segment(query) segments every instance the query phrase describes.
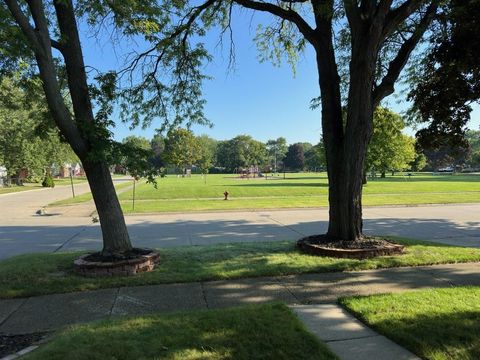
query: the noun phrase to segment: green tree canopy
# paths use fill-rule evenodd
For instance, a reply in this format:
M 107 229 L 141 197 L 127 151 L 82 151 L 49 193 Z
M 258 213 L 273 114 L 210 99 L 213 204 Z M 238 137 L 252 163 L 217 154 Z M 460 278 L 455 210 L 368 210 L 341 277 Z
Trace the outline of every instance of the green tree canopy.
M 267 141 L 266 146 L 268 153 L 269 163 L 276 172 L 280 165 L 283 165 L 283 161 L 285 157 L 288 149 L 285 137 L 279 137 L 279 138 Z
M 200 135 L 196 139 L 198 145 L 199 155 L 196 164 L 202 173 L 207 174 L 209 170 L 213 165 L 215 161 L 216 150 L 218 141 L 212 138 L 207 135 Z
M 288 148 L 288 150 L 284 161 L 285 167 L 291 170 L 297 170 L 295 171 L 303 170 L 305 166 L 305 160 L 304 147 L 303 143 L 297 143 L 291 144 Z
M 165 149 L 163 153 L 163 158 L 166 163 L 174 166 L 177 168 L 184 170 L 188 167 L 193 165 L 198 161 L 200 157 L 199 144 L 196 138 L 190 130 L 179 128 L 169 130 L 165 139 Z
M 123 139 L 121 148 L 123 157 L 122 155 L 120 159 L 120 164 L 134 177 L 148 177 L 152 178 L 156 173 L 156 171 L 152 170 L 149 160 L 154 154 L 148 139 L 138 136 L 130 135 Z
M 267 158 L 267 152 L 265 144 L 254 139 L 248 135 L 239 135 L 234 138 L 229 140 L 220 142 L 217 148 L 217 162 L 219 166 L 224 167 L 230 172 L 255 165 L 265 165 Z
M 26 170 L 31 180 L 39 180 L 52 165 L 60 166 L 68 162 L 77 162 L 78 160 L 68 144 L 61 142 L 57 129 L 47 127 L 43 129 L 39 127 L 39 123 L 37 117 L 40 112 L 43 116 L 47 114 L 45 106 L 41 101 L 44 97 L 40 97 L 27 99 L 28 95 L 19 85 L 18 81 L 11 77 L 3 77 L 0 82 L 0 125 L 0 164 L 6 166 L 8 176 L 15 176 L 22 170 Z
M 375 110 L 374 117 L 374 128 L 372 138 L 367 153 L 366 170 L 379 172 L 384 176 L 387 171 L 391 171 L 408 169 L 411 163 L 415 158 L 415 140 L 401 132 L 405 127 L 405 123 L 401 116 L 388 109 L 379 107 Z
M 413 112 L 416 116 L 416 120 L 428 125 L 417 132 L 417 139 L 423 148 L 437 149 L 444 146 L 455 147 L 462 145 L 466 148 L 465 139 L 465 127 L 470 118 L 471 104 L 480 100 L 480 34 L 478 28 L 480 21 L 480 0 L 450 0 L 443 3 L 442 9 L 434 23 L 435 27 L 431 33 L 428 54 L 423 60 L 415 77 L 415 84 L 408 96 L 413 102 Z
M 315 145 L 305 152 L 305 165 L 311 170 L 318 170 L 322 168 L 326 168 L 326 162 L 325 151 L 323 141 L 321 141 Z
M 164 151 L 165 147 L 165 141 L 164 137 L 160 134 L 155 134 L 151 141 L 150 142 L 150 146 L 153 152 L 153 154 L 149 159 L 150 164 L 156 169 L 158 170 L 164 167 L 165 165 L 162 155 Z

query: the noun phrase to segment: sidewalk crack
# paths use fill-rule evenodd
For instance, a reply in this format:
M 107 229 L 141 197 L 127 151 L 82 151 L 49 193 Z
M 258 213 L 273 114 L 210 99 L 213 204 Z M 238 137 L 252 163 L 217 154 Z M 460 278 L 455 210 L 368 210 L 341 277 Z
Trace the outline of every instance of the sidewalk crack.
M 290 288 L 285 283 L 281 281 L 281 278 L 277 277 L 275 277 L 275 279 L 279 285 L 286 289 L 289 294 L 293 297 L 298 304 L 300 304 L 303 302 L 294 294 L 296 293 L 292 292 Z
M 209 307 L 206 295 L 206 292 L 204 286 L 204 282 L 200 282 L 201 289 L 202 293 L 202 295 L 205 305 L 207 309 L 210 309 L 210 307 Z
M 297 230 L 291 226 L 289 225 L 287 225 L 277 220 L 271 216 L 268 216 L 269 219 L 278 224 L 298 234 L 303 237 L 307 235 Z
M 373 334 L 375 335 L 369 335 L 356 337 L 341 339 L 325 340 L 324 339 L 325 343 L 337 342 L 353 340 L 365 339 L 377 337 L 381 337 L 383 335 L 377 334 Z
M 1 323 L 0 321 L 0 326 L 4 325 L 15 313 L 17 313 L 20 308 L 25 304 L 28 299 L 29 298 L 25 298 L 18 306 L 18 307 L 11 312 Z
M 86 230 L 86 228 L 84 227 L 78 232 L 69 238 L 52 252 L 55 253 L 59 251 L 60 250 L 72 240 Z
M 121 287 L 117 288 L 117 290 L 115 294 L 115 297 L 110 310 L 109 313 L 109 317 L 111 318 L 113 314 L 114 309 L 116 305 L 119 295 L 120 289 L 120 288 Z

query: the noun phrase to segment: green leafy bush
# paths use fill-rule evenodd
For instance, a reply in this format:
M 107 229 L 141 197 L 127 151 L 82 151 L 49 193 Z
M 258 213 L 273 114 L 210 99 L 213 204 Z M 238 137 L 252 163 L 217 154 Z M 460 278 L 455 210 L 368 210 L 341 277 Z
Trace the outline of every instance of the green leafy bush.
M 45 176 L 44 181 L 43 179 L 42 186 L 45 187 L 49 187 L 53 188 L 55 185 L 54 181 L 50 173 L 47 173 Z

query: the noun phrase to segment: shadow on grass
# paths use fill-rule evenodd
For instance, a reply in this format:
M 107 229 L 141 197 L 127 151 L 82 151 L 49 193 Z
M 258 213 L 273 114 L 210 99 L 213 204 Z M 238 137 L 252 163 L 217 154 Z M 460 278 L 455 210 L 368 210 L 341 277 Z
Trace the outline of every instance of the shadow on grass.
M 183 313 L 159 316 L 159 315 L 130 318 L 74 328 L 65 332 L 39 350 L 31 354 L 28 359 L 66 359 L 73 358 L 104 359 L 108 358 L 123 359 L 157 358 L 168 359 L 245 359 L 272 359 L 327 360 L 336 358 L 313 335 L 307 332 L 287 307 L 281 304 L 254 306 L 223 310 Z
M 231 219 L 231 216 L 220 213 L 213 213 L 205 215 L 196 220 L 188 220 L 187 215 L 174 215 L 154 221 L 143 220 L 140 216 L 127 217 L 130 222 L 128 227 L 134 245 L 138 247 L 166 248 L 182 246 L 211 245 L 228 243 L 265 242 L 288 240 L 296 240 L 304 236 L 326 233 L 328 222 L 311 220 L 316 214 L 313 209 L 307 216 L 311 219 L 297 221 L 280 212 L 271 213 L 259 211 L 256 216 L 249 219 Z M 68 251 L 100 250 L 102 245 L 99 224 L 88 226 L 0 226 L 0 260 L 24 253 L 30 253 Z M 462 246 L 480 247 L 480 222 L 469 222 L 461 224 L 443 219 L 401 218 L 381 218 L 364 220 L 364 232 L 369 235 L 397 236 Z

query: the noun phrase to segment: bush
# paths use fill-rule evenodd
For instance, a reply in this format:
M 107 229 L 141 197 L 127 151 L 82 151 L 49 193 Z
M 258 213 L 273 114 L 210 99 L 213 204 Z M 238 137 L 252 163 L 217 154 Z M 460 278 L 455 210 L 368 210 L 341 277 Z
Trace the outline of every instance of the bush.
M 51 175 L 52 174 L 47 173 L 45 176 L 44 181 L 43 179 L 42 186 L 45 187 L 49 187 L 54 188 L 55 184 L 53 179 Z

